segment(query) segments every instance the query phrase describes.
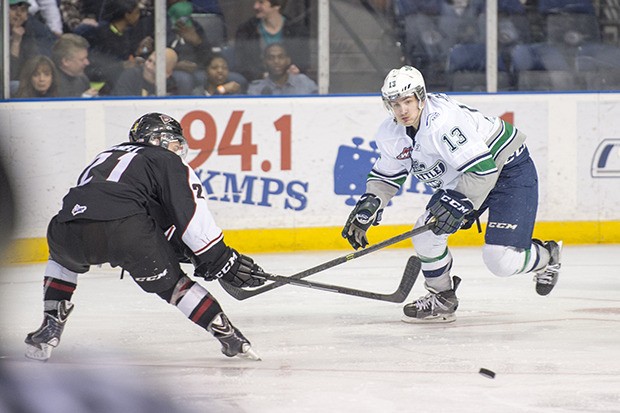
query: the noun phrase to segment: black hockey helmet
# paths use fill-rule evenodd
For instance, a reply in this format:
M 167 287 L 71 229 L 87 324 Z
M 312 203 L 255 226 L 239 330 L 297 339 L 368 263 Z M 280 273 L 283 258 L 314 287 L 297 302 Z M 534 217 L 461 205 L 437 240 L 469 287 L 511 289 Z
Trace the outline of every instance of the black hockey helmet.
M 182 127 L 178 121 L 168 115 L 156 112 L 152 112 L 144 115 L 137 119 L 133 124 L 129 132 L 129 139 L 131 142 L 146 143 L 156 146 L 160 146 L 167 149 L 170 141 L 178 141 L 182 147 L 181 153 L 176 152 L 183 158 L 187 152 L 187 143 L 183 135 Z

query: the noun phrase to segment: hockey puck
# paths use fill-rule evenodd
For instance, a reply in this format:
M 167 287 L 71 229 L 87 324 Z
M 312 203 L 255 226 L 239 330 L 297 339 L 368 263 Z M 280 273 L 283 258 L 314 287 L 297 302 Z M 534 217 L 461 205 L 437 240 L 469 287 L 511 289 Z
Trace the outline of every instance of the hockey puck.
M 491 370 L 484 368 L 480 368 L 479 372 L 481 375 L 490 379 L 494 379 L 495 377 L 495 372 L 494 372 Z

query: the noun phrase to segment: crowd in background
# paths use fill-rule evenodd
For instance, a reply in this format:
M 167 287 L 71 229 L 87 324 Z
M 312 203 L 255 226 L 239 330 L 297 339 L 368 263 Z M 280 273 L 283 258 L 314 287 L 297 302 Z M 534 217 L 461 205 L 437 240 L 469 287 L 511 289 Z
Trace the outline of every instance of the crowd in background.
M 154 39 L 155 23 L 151 0 L 60 0 L 59 4 L 54 0 L 9 0 L 10 65 L 11 97 L 24 98 L 54 97 L 151 96 L 156 94 L 156 59 Z M 288 17 L 283 13 L 287 0 L 257 0 L 249 4 L 255 15 L 241 24 L 230 41 L 226 38 L 223 13 L 218 2 L 213 0 L 167 0 L 165 63 L 166 91 L 168 95 L 288 94 L 317 94 L 318 87 L 315 81 L 303 72 L 310 67 L 309 27 Z M 218 36 L 218 27 L 223 33 Z
M 9 39 L 11 98 L 123 96 L 155 96 L 154 14 L 152 0 L 9 0 Z M 317 94 L 316 4 L 301 0 L 247 0 L 244 4 L 254 16 L 233 26 L 218 0 L 166 0 L 166 94 L 207 96 L 236 94 L 265 95 Z M 620 89 L 620 50 L 617 46 L 620 6 L 611 0 L 498 0 L 498 90 L 555 90 Z M 403 64 L 411 64 L 427 74 L 429 89 L 440 91 L 486 90 L 485 0 L 339 0 L 363 9 L 376 20 L 381 20 L 391 39 L 389 43 L 398 45 L 398 59 Z M 345 39 L 331 39 L 330 43 L 354 41 L 367 27 L 361 22 L 351 22 Z M 373 61 L 372 50 L 360 58 Z M 363 69 L 351 67 L 348 72 Z

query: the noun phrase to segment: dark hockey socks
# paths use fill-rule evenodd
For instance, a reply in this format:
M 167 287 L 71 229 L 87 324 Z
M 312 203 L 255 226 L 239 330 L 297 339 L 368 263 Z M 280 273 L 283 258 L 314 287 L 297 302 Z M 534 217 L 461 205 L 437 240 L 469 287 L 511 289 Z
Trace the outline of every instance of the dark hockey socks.
M 66 281 L 50 277 L 44 277 L 44 312 L 54 317 L 58 317 L 58 303 L 64 300 L 70 301 L 77 285 L 73 283 Z

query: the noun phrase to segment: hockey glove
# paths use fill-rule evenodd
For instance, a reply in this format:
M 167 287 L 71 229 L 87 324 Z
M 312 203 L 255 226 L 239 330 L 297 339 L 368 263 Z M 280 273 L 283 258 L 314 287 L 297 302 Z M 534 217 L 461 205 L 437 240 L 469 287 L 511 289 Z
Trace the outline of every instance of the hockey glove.
M 462 224 L 460 229 L 462 229 L 466 230 L 471 228 L 474 224 L 474 222 L 477 226 L 478 233 L 481 233 L 482 231 L 479 219 L 479 216 L 485 211 L 474 210 L 466 215 L 465 214 L 464 220 Z
M 221 279 L 236 287 L 257 287 L 265 283 L 265 278 L 254 278 L 264 273 L 263 269 L 259 266 L 249 257 L 239 253 L 230 247 L 226 246 L 222 254 L 212 262 L 202 264 L 195 269 L 194 275 L 203 278 L 208 281 L 212 281 L 217 279 Z
M 432 196 L 426 208 L 435 219 L 435 224 L 431 231 L 437 235 L 452 234 L 461 228 L 466 215 L 473 210 L 473 204 L 466 196 L 454 190 L 449 189 L 447 190 L 440 189 Z
M 361 247 L 364 248 L 369 244 L 366 236 L 366 232 L 371 225 L 378 225 L 381 220 L 383 209 L 378 209 L 381 205 L 381 200 L 373 194 L 365 193 L 359 200 L 350 214 L 342 231 L 342 236 L 347 239 L 351 246 L 356 250 Z

